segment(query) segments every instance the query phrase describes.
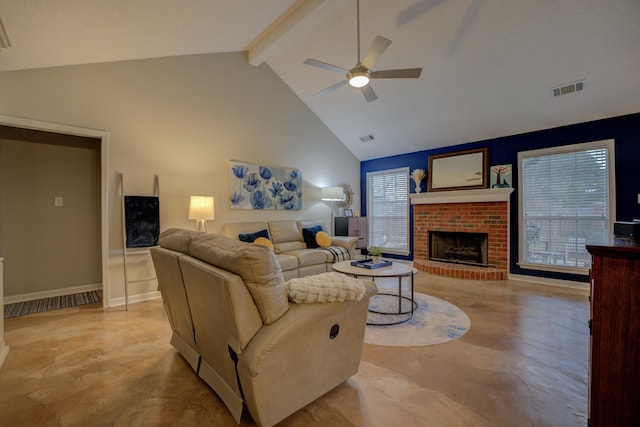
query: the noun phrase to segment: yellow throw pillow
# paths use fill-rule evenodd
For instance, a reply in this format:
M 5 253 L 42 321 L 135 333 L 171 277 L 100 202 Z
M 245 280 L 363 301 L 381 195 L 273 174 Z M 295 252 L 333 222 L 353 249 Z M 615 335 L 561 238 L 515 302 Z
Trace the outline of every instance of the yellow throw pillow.
M 327 247 L 331 246 L 331 237 L 328 233 L 321 231 L 320 231 L 316 233 L 316 243 L 321 247 Z
M 272 242 L 268 239 L 264 237 L 259 237 L 252 243 L 268 247 L 269 248 L 272 250 L 274 250 L 274 246 Z

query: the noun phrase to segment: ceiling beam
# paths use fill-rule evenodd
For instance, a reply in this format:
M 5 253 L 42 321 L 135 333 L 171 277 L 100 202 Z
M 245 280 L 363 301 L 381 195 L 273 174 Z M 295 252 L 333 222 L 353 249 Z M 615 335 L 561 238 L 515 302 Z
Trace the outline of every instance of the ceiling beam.
M 299 0 L 271 24 L 250 43 L 245 50 L 247 53 L 249 63 L 254 66 L 258 66 L 267 59 L 279 40 L 297 25 L 321 4 L 326 0 Z
M 0 49 L 12 47 L 10 42 L 7 34 L 2 23 L 2 21 L 0 18 Z

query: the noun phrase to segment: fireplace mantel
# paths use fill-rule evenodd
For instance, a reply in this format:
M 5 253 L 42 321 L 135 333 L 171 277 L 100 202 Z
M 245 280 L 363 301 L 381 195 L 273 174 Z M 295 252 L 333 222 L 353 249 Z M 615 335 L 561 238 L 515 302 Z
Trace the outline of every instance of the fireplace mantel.
M 502 201 L 509 202 L 511 193 L 513 192 L 513 188 L 491 188 L 487 189 L 463 190 L 416 193 L 410 195 L 411 205 L 422 204 L 436 204 L 459 203 L 488 202 L 498 202 Z

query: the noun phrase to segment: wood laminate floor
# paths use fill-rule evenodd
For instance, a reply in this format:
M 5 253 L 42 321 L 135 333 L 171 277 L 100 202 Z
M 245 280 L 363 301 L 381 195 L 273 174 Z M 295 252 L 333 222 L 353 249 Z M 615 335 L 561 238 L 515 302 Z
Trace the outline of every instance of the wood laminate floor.
M 338 387 L 280 423 L 287 426 L 587 426 L 588 328 L 589 309 L 587 291 L 517 282 L 481 282 L 441 278 L 421 273 L 416 278 L 416 290 L 442 298 L 462 308 L 471 320 L 471 330 L 457 341 L 426 347 L 399 348 L 365 345 L 359 373 Z M 170 330 L 160 299 L 131 305 L 127 313 L 122 307 L 104 311 L 99 303 L 5 320 L 5 341 L 11 348 L 0 374 L 0 426 L 236 426 L 235 422 L 217 396 L 200 380 L 169 344 Z M 255 425 L 246 413 L 241 422 L 242 426 Z

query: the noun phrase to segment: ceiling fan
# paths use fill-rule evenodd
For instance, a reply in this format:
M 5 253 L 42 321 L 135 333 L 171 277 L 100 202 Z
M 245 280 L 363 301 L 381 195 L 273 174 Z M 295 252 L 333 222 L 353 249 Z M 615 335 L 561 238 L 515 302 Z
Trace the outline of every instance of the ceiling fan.
M 374 71 L 372 69 L 374 65 L 391 43 L 391 41 L 381 36 L 376 36 L 371 46 L 362 59 L 360 55 L 360 13 L 359 0 L 356 1 L 357 11 L 357 61 L 355 66 L 350 69 L 343 68 L 310 58 L 304 61 L 305 64 L 314 66 L 341 73 L 346 76 L 346 80 L 341 81 L 313 95 L 323 95 L 347 84 L 347 83 L 356 88 L 360 88 L 367 102 L 371 102 L 378 98 L 370 84 L 370 79 L 393 78 L 419 78 L 422 68 L 399 69 Z

